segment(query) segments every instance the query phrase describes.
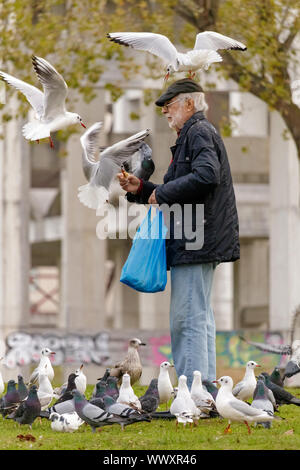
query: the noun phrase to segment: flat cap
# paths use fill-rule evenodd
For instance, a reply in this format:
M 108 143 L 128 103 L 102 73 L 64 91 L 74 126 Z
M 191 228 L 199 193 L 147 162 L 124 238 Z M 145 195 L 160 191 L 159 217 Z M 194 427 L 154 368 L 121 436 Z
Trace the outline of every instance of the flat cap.
M 156 100 L 155 104 L 162 107 L 166 102 L 181 93 L 203 92 L 202 87 L 197 83 L 191 79 L 185 78 L 175 82 L 171 84 L 163 94 Z

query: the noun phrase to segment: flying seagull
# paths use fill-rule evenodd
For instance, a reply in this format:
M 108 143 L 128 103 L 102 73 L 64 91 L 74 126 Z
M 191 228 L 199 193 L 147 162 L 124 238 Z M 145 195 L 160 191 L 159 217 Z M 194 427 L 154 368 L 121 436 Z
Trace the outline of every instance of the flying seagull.
M 33 121 L 28 123 L 23 126 L 22 133 L 27 140 L 36 141 L 45 138 L 49 138 L 51 147 L 53 147 L 53 142 L 51 138 L 51 133 L 59 130 L 73 124 L 78 123 L 85 127 L 80 116 L 76 113 L 68 112 L 65 107 L 65 102 L 68 91 L 68 86 L 63 78 L 49 62 L 40 57 L 32 56 L 32 64 L 38 78 L 42 85 L 44 92 L 34 86 L 12 76 L 4 72 L 0 71 L 0 75 L 5 82 L 14 87 L 19 91 L 24 94 L 30 104 L 35 112 L 35 117 Z
M 83 151 L 82 154 L 82 163 L 83 171 L 88 183 L 78 188 L 78 197 L 82 204 L 88 207 L 96 210 L 103 204 L 109 201 L 109 195 L 113 188 L 114 183 L 120 191 L 119 182 L 114 178 L 121 170 L 122 165 L 129 163 L 129 168 L 133 174 L 140 169 L 141 161 L 151 159 L 152 152 L 150 148 L 143 140 L 149 135 L 150 130 L 146 129 L 139 132 L 106 148 L 100 152 L 98 143 L 102 122 L 96 122 L 81 136 L 80 140 Z M 135 159 L 135 162 L 130 163 L 130 159 Z M 134 154 L 138 153 L 138 157 Z
M 212 31 L 207 31 L 197 34 L 195 41 L 194 48 L 185 53 L 180 53 L 169 39 L 165 35 L 147 32 L 120 32 L 108 33 L 107 37 L 113 42 L 139 50 L 146 51 L 161 58 L 167 64 L 166 68 L 165 81 L 169 78 L 170 74 L 177 72 L 188 71 L 190 75 L 199 69 L 207 69 L 213 62 L 221 62 L 222 58 L 216 51 L 220 49 L 235 49 L 243 51 L 247 49 L 245 45 L 240 42 L 216 32 Z

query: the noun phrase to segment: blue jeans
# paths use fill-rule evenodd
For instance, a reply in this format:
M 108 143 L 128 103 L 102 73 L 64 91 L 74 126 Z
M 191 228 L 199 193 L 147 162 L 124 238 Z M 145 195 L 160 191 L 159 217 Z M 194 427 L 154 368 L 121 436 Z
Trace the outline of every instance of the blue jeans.
M 193 379 L 193 370 L 199 370 L 202 375 L 202 379 L 207 379 L 211 381 L 216 379 L 216 336 L 214 315 L 211 305 L 211 294 L 214 271 L 217 263 L 207 263 L 203 264 L 198 264 L 180 265 L 171 267 L 171 292 L 170 315 L 170 326 L 172 355 L 176 371 L 178 377 L 183 374 L 187 376 L 187 384 L 190 389 Z

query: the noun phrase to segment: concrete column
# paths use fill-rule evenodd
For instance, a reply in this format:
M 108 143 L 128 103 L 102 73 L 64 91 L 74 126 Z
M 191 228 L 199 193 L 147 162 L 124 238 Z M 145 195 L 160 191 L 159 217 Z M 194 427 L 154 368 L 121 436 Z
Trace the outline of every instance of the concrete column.
M 297 156 L 296 147 L 292 139 L 283 137 L 283 133 L 286 129 L 281 116 L 276 112 L 271 112 L 270 152 L 270 330 L 288 330 L 291 326 L 291 317 L 296 307 L 300 302 L 300 221 L 299 198 L 299 161 Z
M 216 267 L 215 271 L 212 295 L 212 305 L 213 307 L 216 325 L 216 330 L 221 331 L 227 331 L 233 329 L 233 263 L 222 263 Z
M 66 167 L 62 174 L 62 208 L 63 228 L 61 268 L 62 276 L 62 288 L 61 292 L 62 312 L 59 327 L 74 331 L 98 331 L 105 327 L 105 275 L 106 241 L 97 238 L 96 229 L 99 218 L 94 210 L 88 208 L 80 202 L 77 195 L 79 186 L 86 183 L 82 168 L 81 156 L 82 150 L 80 139 L 83 129 L 73 136 L 68 140 L 67 147 Z M 103 121 L 104 113 L 104 97 L 103 92 L 99 92 L 98 98 L 89 106 L 81 102 L 76 103 L 76 110 L 81 116 L 87 127 L 91 125 L 96 121 Z M 102 145 L 106 136 L 102 135 L 100 145 Z
M 29 191 L 30 173 L 29 142 L 25 141 L 21 133 L 22 121 L 18 119 L 12 119 L 3 126 L 4 139 L 1 143 L 0 186 L 0 241 L 1 251 L 0 274 L 0 323 L 3 340 L 10 331 L 25 328 L 29 323 L 29 275 L 30 257 L 29 234 Z M 13 113 L 17 108 L 18 102 L 14 97 L 7 105 L 8 111 Z

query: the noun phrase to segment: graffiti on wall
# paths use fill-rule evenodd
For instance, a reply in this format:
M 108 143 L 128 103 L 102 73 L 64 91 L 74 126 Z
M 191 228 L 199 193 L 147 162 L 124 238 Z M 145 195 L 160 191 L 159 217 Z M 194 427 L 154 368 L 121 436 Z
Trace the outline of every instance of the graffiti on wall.
M 52 360 L 54 365 L 71 364 L 75 363 L 94 364 L 105 366 L 111 366 L 126 354 L 129 338 L 138 337 L 148 345 L 140 349 L 140 357 L 144 366 L 158 366 L 164 361 L 172 362 L 170 337 L 167 332 L 139 331 L 131 331 L 121 336 L 121 332 L 110 332 L 100 332 L 94 335 L 67 334 L 63 335 L 53 334 L 42 334 L 22 332 L 14 332 L 7 336 L 6 341 L 5 364 L 10 370 L 18 366 L 24 366 L 39 362 L 41 350 L 46 346 L 56 353 Z M 219 367 L 237 368 L 244 367 L 249 360 L 253 360 L 268 368 L 283 366 L 288 358 L 275 354 L 265 353 L 249 345 L 239 338 L 244 335 L 242 331 L 231 331 L 229 332 L 217 332 L 216 338 L 217 356 L 217 363 Z M 285 344 L 284 337 L 281 333 L 260 333 L 247 334 L 247 339 L 258 342 L 280 345 Z

